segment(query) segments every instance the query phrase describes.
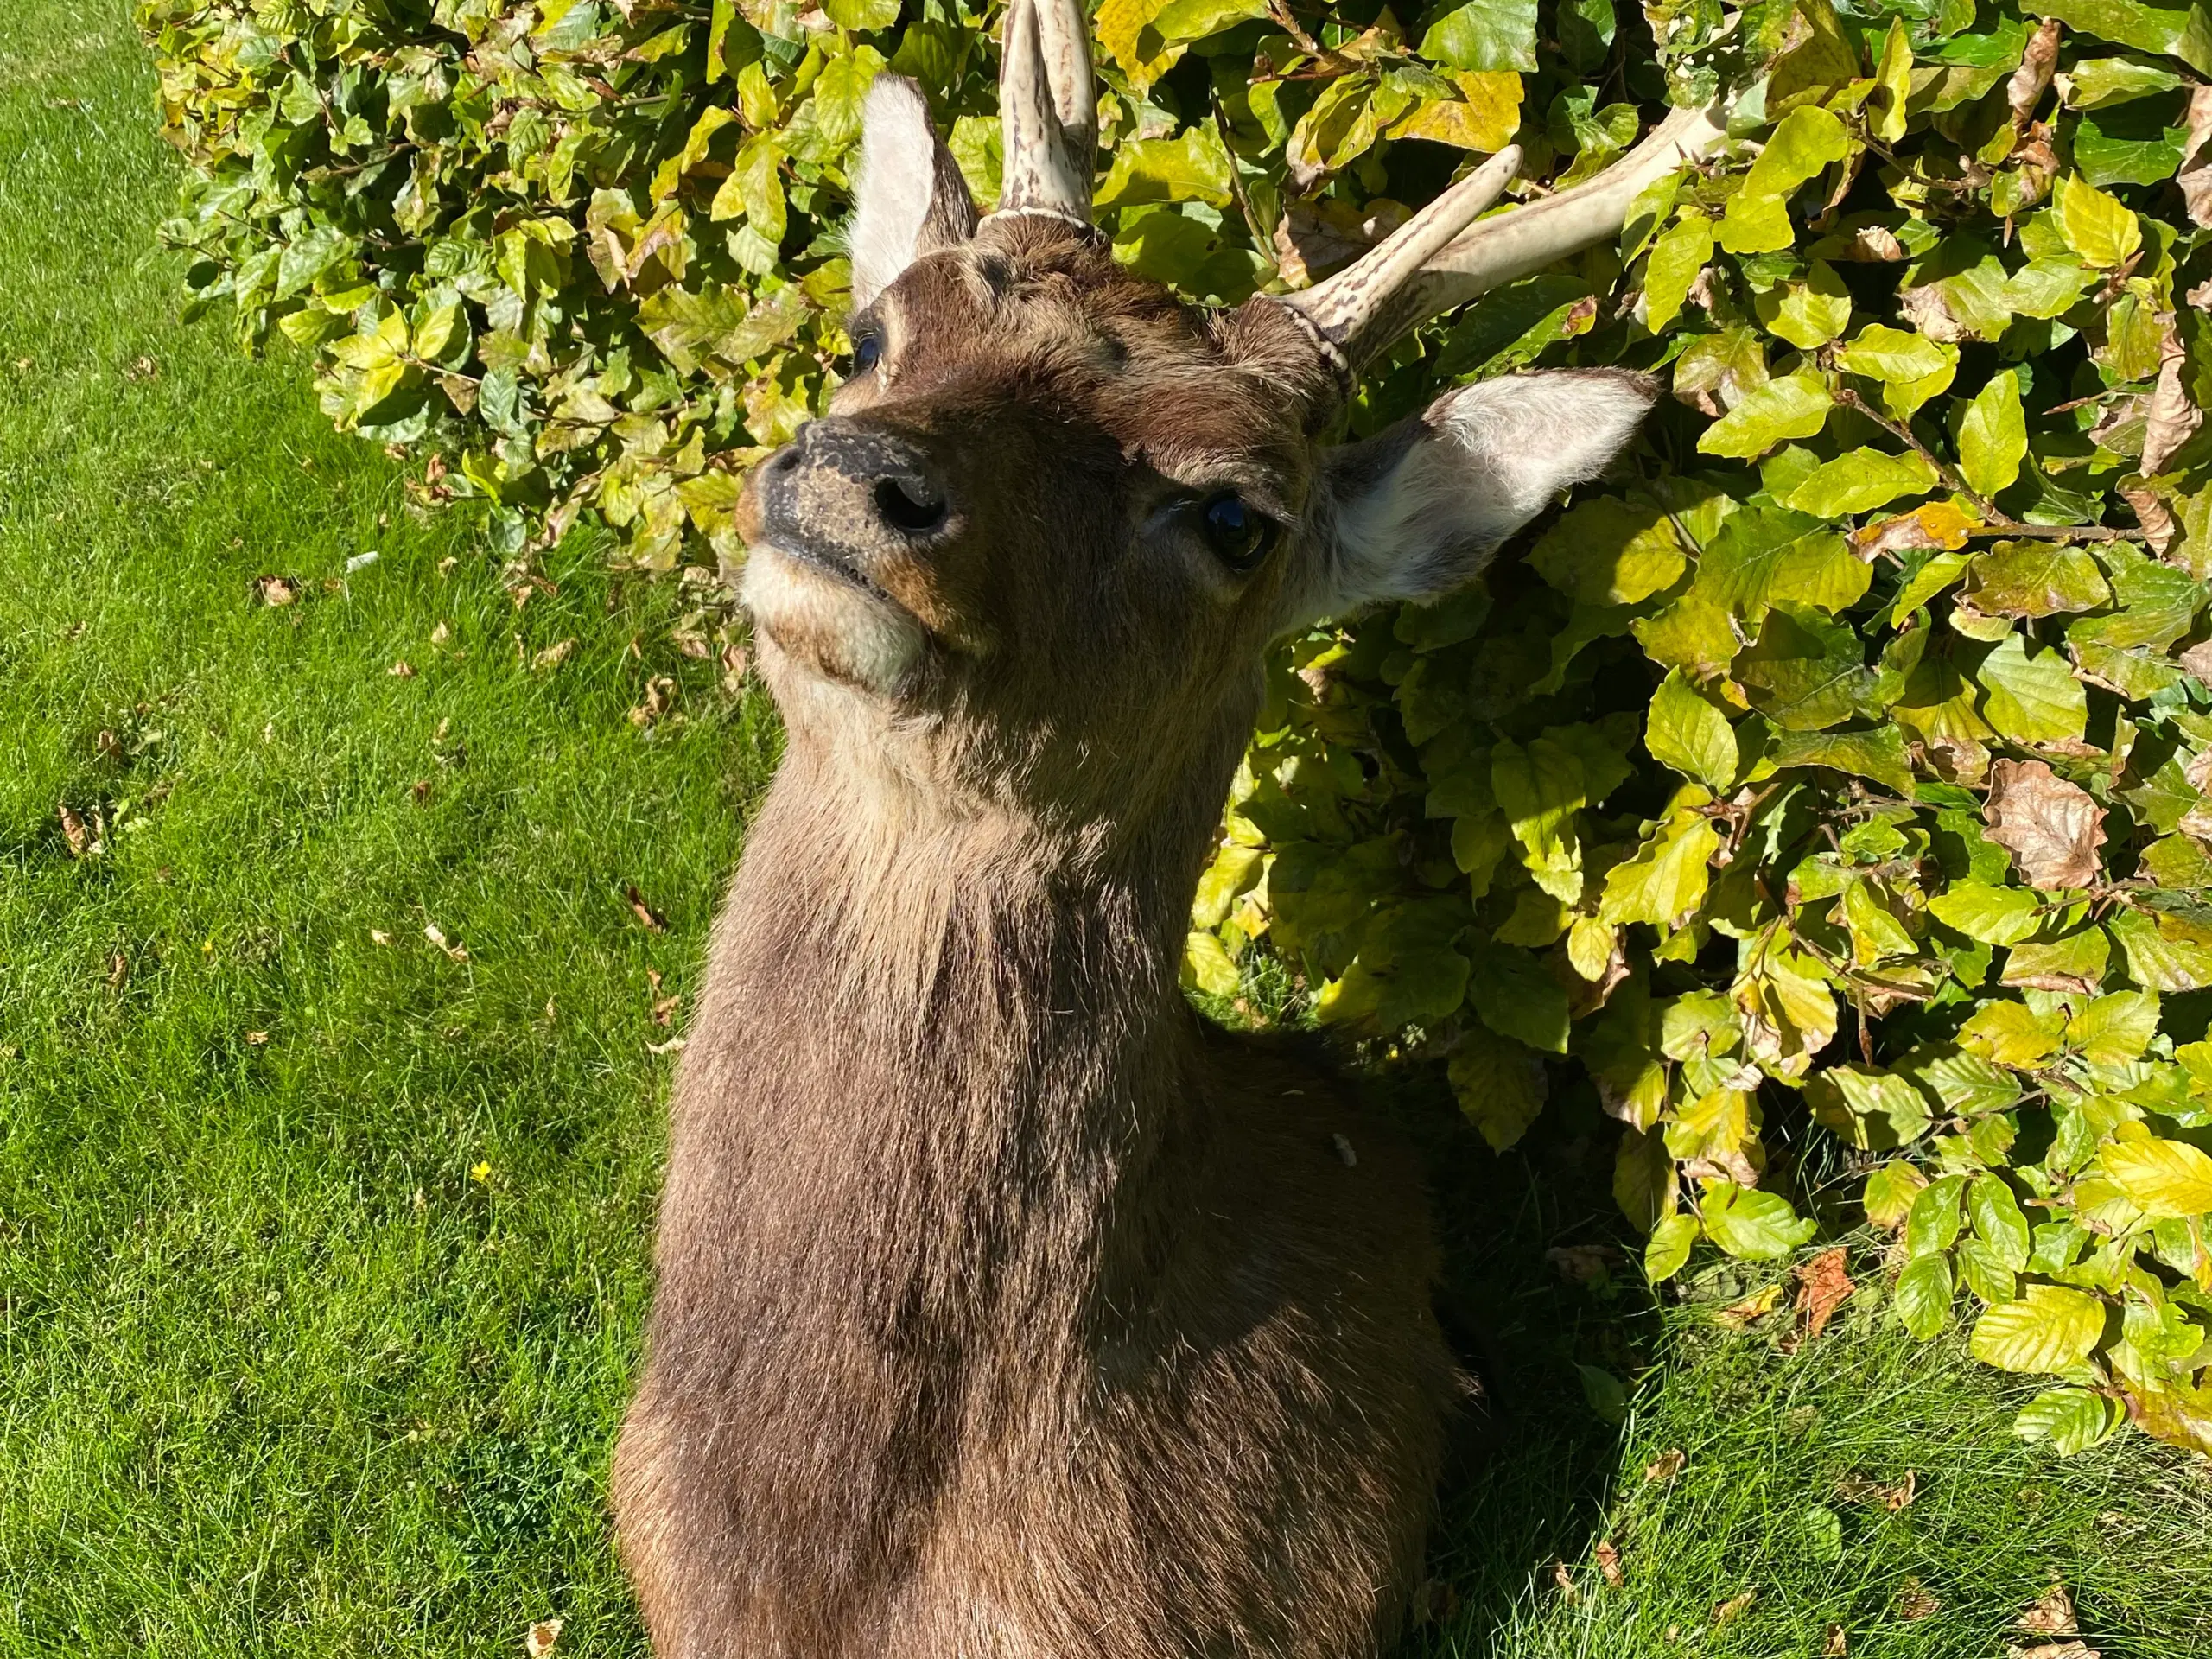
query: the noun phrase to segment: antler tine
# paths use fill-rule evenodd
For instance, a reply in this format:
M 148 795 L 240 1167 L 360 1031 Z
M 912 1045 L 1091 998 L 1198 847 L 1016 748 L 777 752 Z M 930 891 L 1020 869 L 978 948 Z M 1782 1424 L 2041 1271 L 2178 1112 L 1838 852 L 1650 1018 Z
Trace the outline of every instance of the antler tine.
M 1348 376 L 1415 323 L 1465 304 L 1485 291 L 1617 235 L 1635 198 L 1656 179 L 1709 154 L 1726 139 L 1725 111 L 1719 105 L 1704 111 L 1676 111 L 1613 166 L 1577 187 L 1478 223 L 1474 220 L 1503 188 L 1518 162 L 1517 150 L 1505 149 L 1358 262 L 1314 288 L 1278 299 L 1307 322 L 1341 373 Z
M 1005 16 L 1001 81 L 1003 137 L 1002 194 L 994 215 L 1041 213 L 1089 226 L 1096 139 L 1096 95 L 1089 41 L 1090 26 L 1081 0 L 1011 0 Z

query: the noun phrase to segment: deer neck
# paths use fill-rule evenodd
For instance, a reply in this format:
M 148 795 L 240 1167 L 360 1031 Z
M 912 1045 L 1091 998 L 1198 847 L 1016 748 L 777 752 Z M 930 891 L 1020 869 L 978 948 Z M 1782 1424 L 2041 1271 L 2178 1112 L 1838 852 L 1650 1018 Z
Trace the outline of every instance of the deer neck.
M 762 1221 L 782 1242 L 759 1241 L 786 1262 L 813 1253 L 800 1234 L 836 1232 L 836 1258 L 872 1257 L 878 1283 L 925 1303 L 956 1296 L 974 1319 L 974 1299 L 1050 1300 L 1052 1281 L 1097 1283 L 1120 1237 L 1141 1230 L 1146 1173 L 1187 1154 L 1198 1032 L 1176 983 L 1191 892 L 1218 804 L 1179 808 L 1135 836 L 1099 829 L 1050 830 L 1013 810 L 945 810 L 933 797 L 794 746 L 756 819 L 716 939 L 715 960 L 677 1104 L 677 1132 L 723 1138 L 733 1155 L 715 1160 L 734 1185 L 778 1195 Z

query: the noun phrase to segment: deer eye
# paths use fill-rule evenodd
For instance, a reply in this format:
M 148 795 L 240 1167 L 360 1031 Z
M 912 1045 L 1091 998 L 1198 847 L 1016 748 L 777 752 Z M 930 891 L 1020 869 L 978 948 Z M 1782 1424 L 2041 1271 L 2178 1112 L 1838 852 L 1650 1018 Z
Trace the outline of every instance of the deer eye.
M 869 330 L 855 338 L 853 358 L 856 373 L 869 372 L 876 366 L 881 356 L 882 340 L 879 334 Z
M 1223 492 L 1207 499 L 1199 505 L 1198 517 L 1203 535 L 1215 555 L 1234 571 L 1249 572 L 1263 561 L 1274 542 L 1278 526 L 1269 518 L 1247 505 L 1234 492 Z

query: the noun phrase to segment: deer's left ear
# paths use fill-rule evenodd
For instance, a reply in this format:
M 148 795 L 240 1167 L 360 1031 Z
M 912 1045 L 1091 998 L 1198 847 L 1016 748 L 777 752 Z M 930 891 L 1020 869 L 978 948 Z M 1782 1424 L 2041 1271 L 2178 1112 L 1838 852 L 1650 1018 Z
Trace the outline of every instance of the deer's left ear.
M 863 132 L 855 188 L 856 208 L 850 232 L 853 306 L 856 311 L 868 304 L 918 257 L 969 239 L 978 223 L 976 211 L 957 165 L 932 128 L 923 94 L 914 80 L 886 73 L 874 79 L 863 105 Z
M 1349 614 L 1376 602 L 1436 599 L 1480 573 L 1502 542 L 1533 518 L 1566 486 L 1597 477 L 1626 444 L 1656 395 L 1656 382 L 1641 374 L 1613 370 L 1563 370 L 1510 376 L 1456 390 L 1389 431 L 1333 453 L 1321 481 L 1319 567 L 1303 608 L 1313 618 Z

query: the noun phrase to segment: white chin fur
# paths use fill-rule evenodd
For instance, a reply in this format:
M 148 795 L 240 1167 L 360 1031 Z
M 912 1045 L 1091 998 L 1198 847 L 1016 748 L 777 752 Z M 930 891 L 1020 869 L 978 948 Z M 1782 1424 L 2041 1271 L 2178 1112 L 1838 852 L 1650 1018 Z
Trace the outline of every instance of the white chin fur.
M 785 654 L 836 677 L 887 695 L 898 690 L 918 663 L 926 644 L 922 628 L 912 618 L 770 545 L 749 550 L 740 596 L 757 624 Z

